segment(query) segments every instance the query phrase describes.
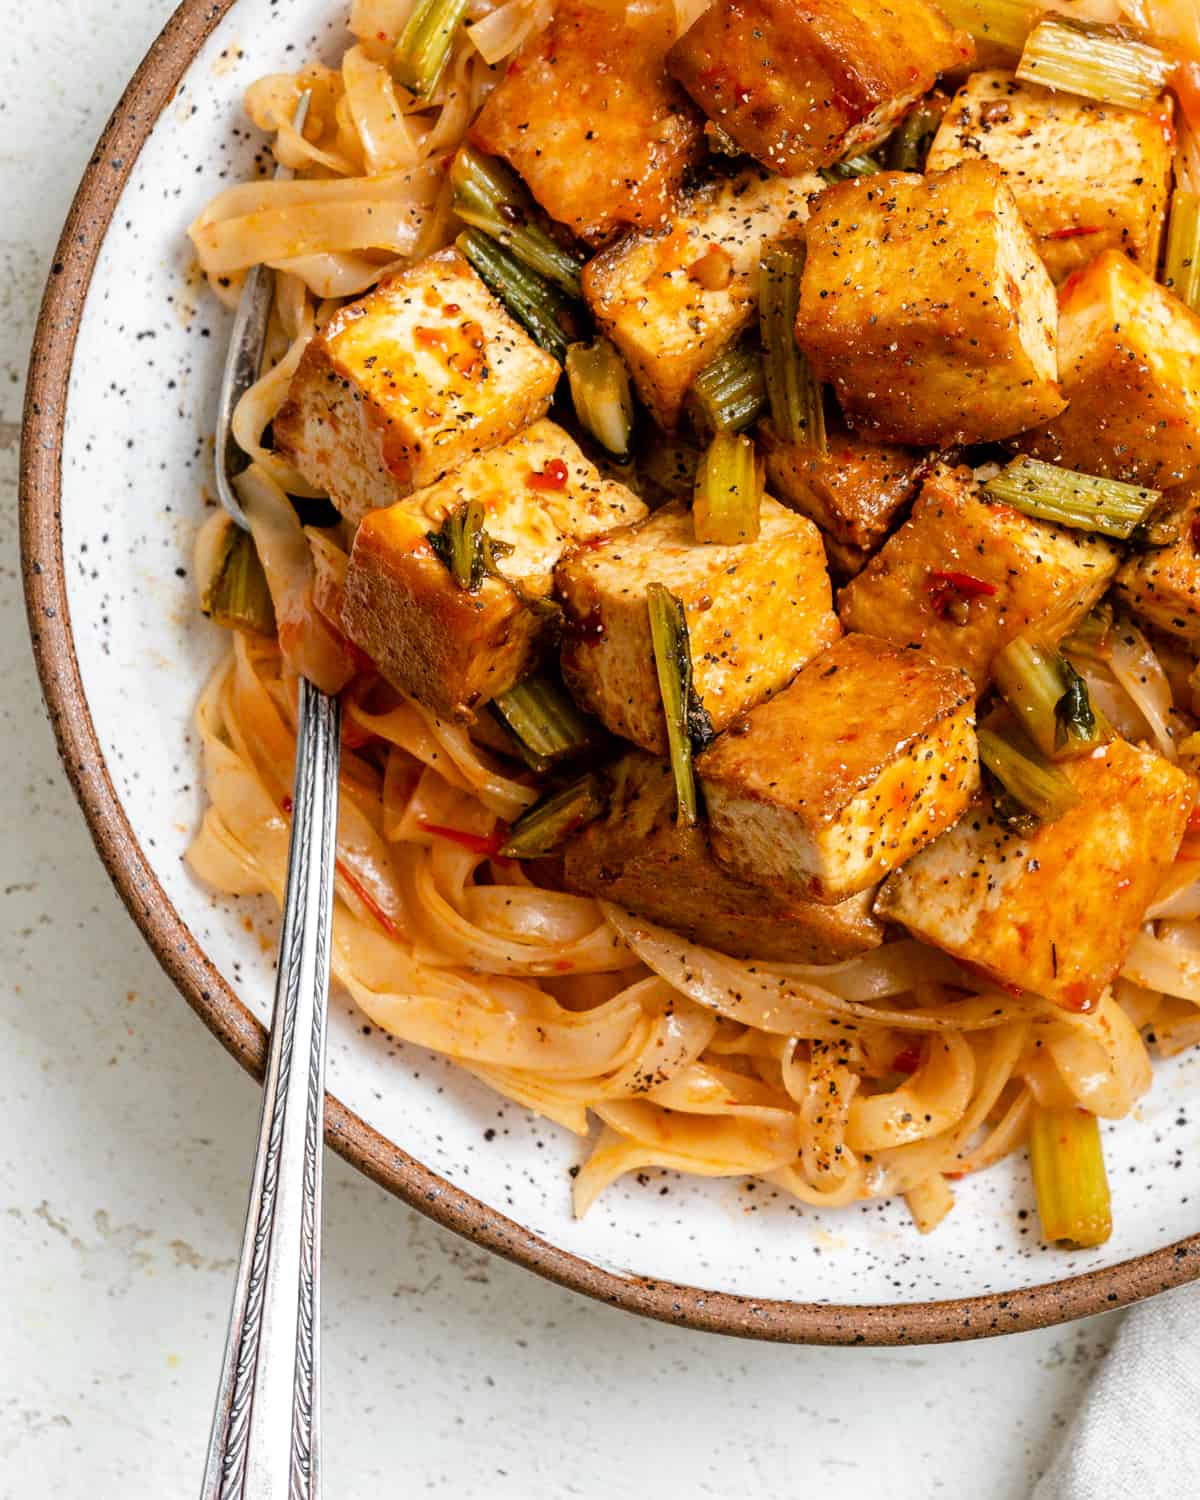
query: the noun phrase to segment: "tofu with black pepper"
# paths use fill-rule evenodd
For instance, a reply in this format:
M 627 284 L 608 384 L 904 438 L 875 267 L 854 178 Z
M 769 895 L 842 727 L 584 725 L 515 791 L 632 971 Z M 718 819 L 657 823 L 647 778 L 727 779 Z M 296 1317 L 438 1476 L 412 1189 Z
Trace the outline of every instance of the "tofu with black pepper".
M 669 764 L 635 750 L 611 767 L 612 793 L 607 815 L 574 837 L 565 849 L 564 880 L 570 890 L 609 901 L 671 928 L 696 942 L 739 957 L 798 963 L 830 963 L 877 948 L 885 928 L 871 914 L 871 891 L 836 905 L 814 903 L 773 890 L 766 882 L 743 882 L 725 871 L 713 857 L 703 825 L 689 826 L 677 820 L 675 785 Z
M 275 446 L 310 483 L 326 491 L 346 519 L 357 523 L 374 508 L 391 505 L 509 437 L 546 413 L 560 374 L 559 364 L 532 341 L 455 249 L 443 250 L 382 281 L 369 295 L 338 310 L 307 346 L 291 383 L 288 398 L 273 422 Z
M 922 645 L 934 659 L 967 670 L 981 692 L 988 684 L 995 655 L 1015 636 L 1030 631 L 1056 642 L 1083 618 L 1106 590 L 1120 563 L 1119 549 L 1101 538 L 1025 516 L 1011 507 L 989 502 L 969 469 L 938 465 L 925 483 L 909 518 L 838 596 L 839 615 L 847 630 L 874 634 L 902 645 Z
M 697 762 L 715 855 L 731 873 L 823 902 L 839 902 L 874 885 L 953 824 L 965 810 L 980 782 L 974 725 L 975 695 L 972 679 L 958 668 L 934 664 L 923 651 L 852 633 L 804 667 L 791 685 L 747 714 L 703 752 Z
M 1059 365 L 1068 408 L 1053 421 L 1020 439 L 1020 446 L 1036 456 L 1081 471 L 1165 490 L 1200 479 L 1200 317 L 1119 251 L 1109 249 L 1063 283 L 1059 305 Z
M 887 442 L 938 446 L 1005 438 L 1056 416 L 1066 405 L 1057 387 L 1057 312 L 1053 285 L 998 166 L 977 160 L 929 177 L 908 173 L 880 173 L 831 186 L 816 200 L 806 229 L 807 251 L 795 332 L 819 379 L 831 384 L 853 427 Z
M 784 686 L 806 663 L 840 636 L 820 535 L 813 523 L 764 497 L 757 540 L 730 545 L 697 542 L 690 509 L 677 501 L 666 504 L 638 526 L 567 554 L 554 574 L 566 617 L 561 663 L 565 679 L 574 696 L 612 731 L 660 755 L 667 750 L 666 724 L 653 652 L 648 605 L 650 584 L 662 584 L 682 602 L 688 627 L 695 689 L 716 730 Z
M 806 442 L 790 443 L 777 438 L 768 420 L 758 427 L 758 443 L 764 457 L 768 485 L 781 502 L 811 518 L 821 527 L 834 571 L 846 577 L 857 573 L 881 544 L 916 492 L 927 463 L 923 454 L 897 445 L 868 442 L 827 417 L 827 440 L 824 450 Z
M 800 6 L 793 0 L 716 0 L 679 39 L 669 55 L 669 68 L 703 109 L 742 149 L 776 171 L 793 173 L 817 168 L 876 145 L 943 72 L 967 64 L 975 53 L 970 37 L 951 26 L 938 8 L 921 0 L 824 0 Z
M 903 924 L 915 937 L 949 952 L 1004 986 L 1029 990 L 1073 1011 L 1092 1008 L 1119 971 L 1146 910 L 1177 853 L 1195 797 L 1195 779 L 1156 754 L 1117 739 L 1089 755 L 1059 763 L 1080 796 L 1080 802 L 1055 821 L 1039 823 L 1031 833 L 1012 832 L 998 822 L 985 795 L 952 830 L 887 879 L 875 904 L 880 917 Z
M 675 428 L 686 394 L 699 372 L 756 318 L 760 253 L 767 242 L 800 234 L 808 214 L 809 198 L 824 186 L 818 177 L 781 178 L 757 169 L 701 188 L 678 204 L 668 224 L 659 231 L 628 235 L 588 263 L 583 272 L 584 296 L 597 321 L 623 354 L 641 397 L 661 427 Z
M 1126 605 L 1139 619 L 1163 631 L 1190 642 L 1200 643 L 1200 491 L 1190 490 L 1169 504 L 1165 513 L 1155 517 L 1155 525 L 1175 535 L 1169 544 L 1132 554 L 1117 573 L 1116 591 Z M 1181 699 L 1188 703 L 1191 694 L 1186 692 Z
M 1171 182 L 1173 154 L 1172 104 L 1168 95 L 1146 111 L 1100 102 L 1018 81 L 1010 71 L 990 70 L 971 74 L 948 107 L 927 158 L 925 171 L 935 174 L 965 161 L 984 159 L 997 163 L 1037 244 L 1038 251 L 1052 278 L 1058 282 L 1108 248 L 1119 250 L 1153 276 L 1157 264 Z
M 646 506 L 621 484 L 602 477 L 564 430 L 544 419 L 506 443 L 469 461 L 452 475 L 389 508 L 373 511 L 359 526 L 343 587 L 342 623 L 346 633 L 395 687 L 441 714 L 468 720 L 476 708 L 515 684 L 533 668 L 552 641 L 555 610 L 546 608 L 555 565 L 569 545 L 601 536 L 644 518 Z M 436 537 L 444 522 L 473 501 L 482 505 L 484 531 L 492 549 L 494 570 L 482 576 L 473 590 L 460 587 L 437 550 Z
M 525 44 L 485 102 L 469 133 L 473 142 L 483 150 L 505 157 L 524 179 L 542 208 L 589 243 L 600 243 L 620 226 L 657 224 L 667 213 L 689 167 L 703 158 L 703 118 L 665 69 L 665 56 L 674 34 L 674 7 L 670 0 L 648 0 L 635 6 L 620 0 L 559 0 L 550 22 Z

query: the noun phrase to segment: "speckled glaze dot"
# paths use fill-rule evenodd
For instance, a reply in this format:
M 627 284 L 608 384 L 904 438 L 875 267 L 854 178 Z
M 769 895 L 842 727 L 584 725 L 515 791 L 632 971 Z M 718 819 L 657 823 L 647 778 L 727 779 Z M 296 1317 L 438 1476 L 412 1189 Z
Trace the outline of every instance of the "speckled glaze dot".
M 315 52 L 334 60 L 346 39 L 337 1 L 186 0 L 139 72 L 95 155 L 59 247 L 35 351 L 22 469 L 24 558 L 31 627 L 46 695 L 65 761 L 103 857 L 134 918 L 189 1002 L 246 1068 L 261 1069 L 277 926 L 265 903 L 216 900 L 191 877 L 182 859 L 203 807 L 198 747 L 190 722 L 196 699 L 224 641 L 195 614 L 190 540 L 211 493 L 211 421 L 228 319 L 194 273 L 184 229 L 213 192 L 266 166 L 261 143 L 240 116 L 241 91 L 258 74 L 291 68 Z M 331 1008 L 329 1141 L 370 1176 L 478 1243 L 604 1301 L 671 1322 L 763 1338 L 851 1344 L 938 1341 L 1006 1332 L 1102 1310 L 1192 1278 L 1200 1271 L 1193 1175 L 1200 1120 L 1187 1103 L 1200 1081 L 1200 1057 L 1163 1064 L 1137 1116 L 1106 1130 L 1117 1231 L 1104 1249 L 1066 1256 L 1039 1246 L 1027 1172 L 1019 1161 L 957 1185 L 958 1207 L 937 1233 L 919 1237 L 901 1203 L 871 1203 L 836 1212 L 809 1210 L 766 1186 L 647 1172 L 618 1182 L 582 1223 L 570 1218 L 569 1185 L 588 1145 L 503 1100 L 445 1060 L 388 1038 L 335 994 Z

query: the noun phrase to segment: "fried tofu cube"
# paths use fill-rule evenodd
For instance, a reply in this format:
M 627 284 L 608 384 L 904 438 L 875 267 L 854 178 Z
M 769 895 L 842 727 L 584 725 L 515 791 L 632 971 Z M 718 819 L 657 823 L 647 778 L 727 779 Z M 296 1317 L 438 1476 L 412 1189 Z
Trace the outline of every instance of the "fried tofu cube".
M 309 482 L 327 491 L 345 518 L 353 522 L 428 485 L 481 452 L 499 444 L 546 413 L 561 371 L 556 361 L 533 342 L 454 249 L 434 254 L 380 283 L 369 295 L 338 310 L 308 345 L 291 383 L 288 399 L 273 421 L 275 444 Z
M 554 567 L 568 544 L 593 538 L 644 518 L 647 507 L 622 485 L 602 477 L 563 430 L 544 419 L 503 445 L 473 459 L 449 477 L 391 507 L 371 512 L 359 527 L 343 587 L 342 622 L 346 633 L 394 686 L 441 714 L 469 720 L 478 706 L 511 687 L 535 666 L 553 638 L 548 612 L 537 607 L 551 592 Z M 473 593 L 460 587 L 429 541 L 448 516 L 475 500 L 484 507 L 484 531 L 496 546 L 495 568 Z
M 910 516 L 868 564 L 839 594 L 838 607 L 844 628 L 926 648 L 935 660 L 965 669 L 981 691 L 989 683 L 994 656 L 1014 637 L 1030 629 L 1056 642 L 1076 625 L 1099 599 L 1116 573 L 1120 554 L 1114 545 L 1092 535 L 1032 519 L 1005 505 L 988 503 L 968 469 L 938 465 L 926 482 Z
M 941 445 L 1004 438 L 1054 417 L 1065 406 L 1057 386 L 1055 291 L 997 165 L 977 160 L 931 177 L 888 172 L 830 186 L 815 202 L 806 232 L 808 251 L 799 300 L 796 335 L 820 379 L 831 383 L 853 426 L 889 442 Z
M 652 644 L 648 609 L 649 585 L 659 582 L 682 601 L 689 631 L 695 690 L 718 731 L 744 710 L 784 686 L 805 663 L 840 636 L 820 536 L 813 523 L 764 497 L 758 539 L 744 544 L 722 545 L 697 542 L 690 511 L 681 501 L 667 503 L 639 526 L 566 556 L 556 569 L 556 583 L 567 616 L 561 662 L 565 678 L 573 694 L 611 730 L 647 750 L 666 753 L 666 727 Z
M 543 208 L 590 243 L 599 243 L 622 225 L 654 225 L 665 216 L 688 168 L 704 157 L 702 117 L 666 71 L 665 56 L 674 34 L 674 9 L 670 0 L 632 6 L 621 0 L 561 0 L 549 25 L 528 41 L 481 109 L 469 136 L 483 150 L 505 157 L 522 176 Z
M 1118 249 L 1152 275 L 1156 269 L 1171 180 L 1173 150 L 1172 111 L 1169 95 L 1151 111 L 1125 108 L 1018 81 L 1011 72 L 992 70 L 971 74 L 945 113 L 926 162 L 926 172 L 940 172 L 965 161 L 985 159 L 998 164 L 1037 243 L 1038 251 L 1054 282 L 1059 282 L 1107 248 Z
M 787 443 L 778 438 L 767 421 L 758 430 L 759 445 L 764 455 L 768 485 L 784 504 L 812 518 L 837 545 L 838 562 L 862 560 L 850 569 L 856 573 L 878 547 L 917 490 L 926 461 L 923 455 L 897 445 L 868 442 L 836 422 L 827 422 L 827 442 L 824 452 L 807 443 Z
M 970 37 L 954 29 L 936 7 L 918 0 L 828 0 L 801 7 L 792 0 L 716 0 L 672 47 L 667 65 L 705 112 L 745 150 L 776 171 L 794 173 L 813 169 L 876 145 L 915 101 L 931 88 L 938 74 L 969 62 L 975 53 Z
M 746 883 L 725 872 L 714 858 L 702 826 L 689 827 L 675 818 L 675 785 L 669 765 L 635 750 L 611 768 L 612 792 L 608 814 L 575 837 L 566 849 L 564 876 L 568 889 L 605 899 L 684 934 L 693 941 L 739 957 L 799 963 L 837 962 L 879 946 L 885 930 L 871 913 L 872 893 L 866 892 L 838 905 L 823 905 L 773 891 L 764 882 Z
M 676 425 L 686 393 L 701 370 L 756 318 L 760 250 L 767 241 L 801 233 L 811 197 L 823 187 L 820 177 L 778 178 L 760 170 L 703 188 L 682 203 L 663 232 L 629 235 L 592 260 L 583 270 L 584 297 L 596 318 L 624 356 L 640 394 L 661 427 L 671 430 Z
M 1191 491 L 1175 502 L 1161 519 L 1164 526 L 1176 530 L 1176 538 L 1170 545 L 1132 554 L 1117 573 L 1116 590 L 1134 614 L 1156 628 L 1189 641 L 1200 641 L 1200 492 Z
M 946 951 L 1007 986 L 1019 986 L 1074 1011 L 1092 1007 L 1117 974 L 1163 876 L 1176 856 L 1197 790 L 1193 778 L 1154 753 L 1117 740 L 1090 755 L 1060 763 L 1081 796 L 1079 804 L 1055 821 L 1041 823 L 1028 835 L 1011 832 L 997 822 L 985 795 L 959 823 L 887 880 L 876 902 L 876 913 L 903 924 L 915 936 Z
M 731 873 L 819 901 L 836 903 L 871 887 L 952 825 L 965 810 L 980 782 L 974 729 L 975 695 L 971 679 L 958 668 L 936 665 L 922 651 L 851 633 L 805 667 L 790 686 L 750 712 L 697 758 L 715 855 Z
M 1046 426 L 1022 438 L 1019 446 L 1039 457 L 1082 471 L 1166 490 L 1200 478 L 1200 317 L 1117 250 L 1108 250 L 1062 285 L 1059 303 L 1059 363 L 1067 410 Z

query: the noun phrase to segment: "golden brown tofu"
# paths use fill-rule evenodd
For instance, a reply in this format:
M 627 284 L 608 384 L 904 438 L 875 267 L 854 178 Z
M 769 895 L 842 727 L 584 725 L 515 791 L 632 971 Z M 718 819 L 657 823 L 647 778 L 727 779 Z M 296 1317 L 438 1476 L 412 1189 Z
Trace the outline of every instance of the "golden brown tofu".
M 1009 640 L 1030 629 L 1057 641 L 1097 603 L 1116 571 L 1120 556 L 1115 546 L 1091 535 L 1036 520 L 984 499 L 969 470 L 938 465 L 926 482 L 909 518 L 838 596 L 839 614 L 846 629 L 874 634 L 901 644 L 922 644 L 937 661 L 964 668 L 982 691 L 989 681 L 993 659 Z
M 1017 81 L 1012 72 L 993 70 L 971 74 L 947 110 L 926 162 L 926 172 L 940 172 L 966 160 L 988 159 L 1001 167 L 1051 277 L 1058 283 L 1107 247 L 1120 250 L 1153 275 L 1156 268 L 1171 179 L 1173 148 L 1172 109 L 1169 95 L 1154 109 L 1144 111 L 1107 104 Z
M 1165 489 L 1200 479 L 1200 317 L 1117 250 L 1109 250 L 1066 281 L 1059 293 L 1059 363 L 1067 410 L 1045 427 L 1022 438 L 1019 446 L 1035 455 L 1080 471 Z
M 879 946 L 885 929 L 871 914 L 872 893 L 864 893 L 838 905 L 818 904 L 770 890 L 764 883 L 747 883 L 730 876 L 714 859 L 702 826 L 691 827 L 676 821 L 674 780 L 668 764 L 635 750 L 611 768 L 613 790 L 608 814 L 571 841 L 565 855 L 565 885 L 574 891 L 608 900 L 680 932 L 694 941 L 740 957 L 796 963 L 836 962 Z
M 629 235 L 592 260 L 582 272 L 585 297 L 592 312 L 625 357 L 639 392 L 661 427 L 675 427 L 685 395 L 701 369 L 756 318 L 759 254 L 767 240 L 799 234 L 808 214 L 808 201 L 824 185 L 818 176 L 784 179 L 756 170 L 704 188 L 682 202 L 663 232 Z
M 1116 975 L 1162 877 L 1175 858 L 1195 796 L 1195 780 L 1154 753 L 1116 740 L 1091 755 L 1060 763 L 1081 796 L 1080 803 L 1056 821 L 1041 824 L 1030 834 L 1011 833 L 995 821 L 986 796 L 952 829 L 887 880 L 875 905 L 879 915 L 903 923 L 916 937 L 945 950 L 1004 985 L 1032 991 L 1072 1010 L 1090 1009 Z
M 1190 641 L 1200 641 L 1200 492 L 1190 490 L 1175 500 L 1161 520 L 1164 526 L 1175 530 L 1176 538 L 1171 544 L 1131 555 L 1117 574 L 1116 589 L 1134 614 L 1161 630 Z
M 568 553 L 555 572 L 567 619 L 562 655 L 563 674 L 574 695 L 612 730 L 648 750 L 663 754 L 667 750 L 666 728 L 652 646 L 648 610 L 649 584 L 661 583 L 682 601 L 689 630 L 695 688 L 716 730 L 787 683 L 803 665 L 842 634 L 831 601 L 831 591 L 819 532 L 811 522 L 766 498 L 762 502 L 760 536 L 753 542 L 725 546 L 696 542 L 690 510 L 679 501 L 668 503 L 640 525 L 593 546 Z
M 716 0 L 672 48 L 667 65 L 701 107 L 743 148 L 776 171 L 795 173 L 821 167 L 850 154 L 871 149 L 933 84 L 938 74 L 969 62 L 975 53 L 970 37 L 950 26 L 940 11 L 922 0 L 825 0 L 801 7 L 792 0 Z
M 808 247 L 797 318 L 797 337 L 820 379 L 831 383 L 853 426 L 890 442 L 944 445 L 1007 437 L 1055 416 L 1065 405 L 1056 385 L 1056 306 L 1053 286 L 997 165 L 975 161 L 931 177 L 886 172 L 831 186 L 815 201 L 806 232 Z
M 544 419 L 504 445 L 470 461 L 448 478 L 387 509 L 372 512 L 359 527 L 343 589 L 342 622 L 349 637 L 396 687 L 442 714 L 468 719 L 475 708 L 512 686 L 534 666 L 551 639 L 546 612 L 536 605 L 551 592 L 553 569 L 568 544 L 598 536 L 644 518 L 646 506 L 621 484 L 602 478 L 564 431 Z M 512 550 L 497 549 L 496 570 L 501 576 L 485 576 L 474 593 L 460 588 L 428 540 L 448 516 L 473 500 L 482 503 L 486 535 Z
M 454 249 L 435 254 L 380 283 L 369 295 L 340 309 L 308 345 L 273 427 L 275 446 L 291 460 L 309 482 L 327 491 L 346 519 L 357 522 L 375 508 L 390 505 L 513 435 L 546 412 L 560 373 L 557 362 L 531 341 Z
M 897 445 L 872 443 L 848 431 L 839 423 L 827 422 L 827 444 L 824 453 L 805 443 L 791 444 L 777 439 L 768 421 L 758 427 L 759 446 L 764 454 L 768 484 L 783 503 L 813 519 L 835 541 L 865 557 L 878 548 L 898 516 L 916 492 L 926 461 L 923 455 Z
M 923 651 L 852 633 L 807 665 L 790 685 L 718 737 L 697 761 L 715 855 L 734 875 L 826 902 L 839 902 L 874 885 L 953 824 L 965 810 L 980 782 L 974 726 L 975 694 L 972 680 L 958 668 L 936 665 Z
M 621 225 L 655 225 L 666 215 L 688 167 L 703 157 L 703 122 L 697 110 L 667 74 L 664 59 L 675 29 L 672 0 L 655 0 L 632 7 L 621 0 L 561 0 L 548 27 L 534 35 L 510 65 L 502 83 L 489 95 L 469 134 L 480 148 L 506 158 L 520 173 L 543 208 L 590 243 L 598 243 Z

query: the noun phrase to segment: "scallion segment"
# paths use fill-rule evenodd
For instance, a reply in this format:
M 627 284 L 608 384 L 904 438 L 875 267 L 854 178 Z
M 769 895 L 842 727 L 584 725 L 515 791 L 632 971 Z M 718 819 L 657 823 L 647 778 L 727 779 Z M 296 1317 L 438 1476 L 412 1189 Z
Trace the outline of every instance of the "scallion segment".
M 396 80 L 418 99 L 427 99 L 433 94 L 443 74 L 456 33 L 467 11 L 467 0 L 418 0 L 397 41 L 391 64 L 391 70 Z
M 751 425 L 766 409 L 767 399 L 762 359 L 757 349 L 747 344 L 735 343 L 724 350 L 706 365 L 693 382 L 687 401 L 689 413 L 698 431 L 705 435 L 726 431 L 739 431 Z
M 581 337 L 579 307 L 556 286 L 523 264 L 505 248 L 476 228 L 468 228 L 457 237 L 456 246 L 485 283 L 540 346 L 561 364 L 565 363 L 567 347 Z
M 545 797 L 528 809 L 511 827 L 506 840 L 499 852 L 503 857 L 529 859 L 551 855 L 574 833 L 604 814 L 607 801 L 602 783 L 596 775 L 588 774 L 568 786 Z
M 703 455 L 696 473 L 693 503 L 693 521 L 696 538 L 698 542 L 731 545 L 752 541 L 758 538 L 763 487 L 762 469 L 753 441 L 744 434 L 718 432 Z
M 496 562 L 513 550 L 510 544 L 489 536 L 484 527 L 484 508 L 481 502 L 473 501 L 462 505 L 448 513 L 437 531 L 426 533 L 426 539 L 431 549 L 448 570 L 458 587 L 468 592 L 477 592 L 486 576 L 500 576 Z
M 532 201 L 517 177 L 498 161 L 483 155 L 467 144 L 458 149 L 450 168 L 453 210 L 459 219 L 497 241 L 525 266 L 558 286 L 573 298 L 581 297 L 580 259 L 559 245 L 539 223 Z
M 493 700 L 492 709 L 515 738 L 525 762 L 539 774 L 544 774 L 557 764 L 580 755 L 594 742 L 594 724 L 578 708 L 561 683 L 549 674 L 537 673 L 526 678 Z
M 909 112 L 889 140 L 887 148 L 888 169 L 912 172 L 923 172 L 928 154 L 949 103 L 944 94 L 934 94 L 918 102 Z
M 879 174 L 883 170 L 874 159 L 864 154 L 860 154 L 840 160 L 826 168 L 819 169 L 819 175 L 828 183 L 849 180 L 862 176 Z
M 1046 16 L 1033 29 L 1026 40 L 1015 74 L 1019 80 L 1104 102 L 1145 110 L 1158 99 L 1176 67 L 1174 60 L 1127 29 L 1054 14 Z
M 1085 680 L 1057 650 L 1032 636 L 1020 636 L 1009 642 L 994 660 L 993 669 L 996 685 L 1024 729 L 1043 754 L 1054 760 L 1089 752 L 1106 737 L 1108 725 L 1092 705 Z
M 986 495 L 1033 517 L 1119 539 L 1127 539 L 1161 499 L 1161 492 L 1111 479 L 1081 473 L 1027 457 L 1019 457 L 983 486 Z
M 1059 1109 L 1035 1107 L 1031 1121 L 1029 1140 L 1030 1162 L 1043 1238 L 1050 1244 L 1074 1248 L 1090 1248 L 1105 1243 L 1112 1231 L 1111 1201 L 1097 1116 L 1077 1108 Z
M 1080 795 L 1062 770 L 1043 755 L 1036 745 L 1012 719 L 996 718 L 977 732 L 979 754 L 982 764 L 1014 801 L 1043 822 L 1054 821 L 1080 803 Z
M 1172 198 L 1165 259 L 1164 281 L 1174 294 L 1194 311 L 1200 311 L 1200 195 L 1177 189 Z
M 634 406 L 628 371 L 619 353 L 609 340 L 600 337 L 591 344 L 577 343 L 567 348 L 565 364 L 573 403 L 582 425 L 613 456 L 623 461 L 629 458 L 634 422 Z
M 1115 619 L 1112 605 L 1103 602 L 1091 611 L 1062 642 L 1062 650 L 1066 655 L 1085 660 L 1106 661 L 1111 654 Z
M 827 446 L 822 392 L 807 359 L 796 343 L 795 327 L 805 255 L 803 242 L 782 241 L 765 252 L 760 267 L 759 318 L 762 344 L 765 351 L 764 370 L 774 432 L 781 442 L 803 443 L 823 454 Z
M 202 600 L 202 612 L 221 626 L 267 636 L 276 635 L 276 617 L 264 570 L 251 534 L 229 521 L 220 542 L 217 563 Z
M 970 33 L 977 42 L 1015 54 L 1020 54 L 1040 7 L 1027 0 L 941 0 L 940 8 L 953 25 Z
M 648 591 L 648 606 L 653 649 L 666 722 L 670 761 L 675 783 L 678 818 L 690 826 L 698 821 L 699 805 L 692 757 L 694 738 L 704 742 L 711 737 L 712 731 L 707 715 L 695 694 L 688 628 L 683 603 L 662 584 L 652 583 Z

